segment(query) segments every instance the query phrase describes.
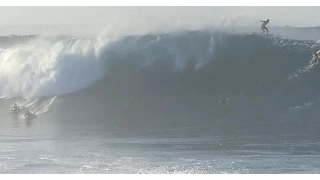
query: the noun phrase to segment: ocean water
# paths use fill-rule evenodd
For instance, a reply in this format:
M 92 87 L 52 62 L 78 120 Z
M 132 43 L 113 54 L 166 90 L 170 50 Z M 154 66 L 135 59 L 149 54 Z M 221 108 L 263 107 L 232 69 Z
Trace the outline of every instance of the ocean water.
M 35 37 L 2 47 L 0 60 L 0 173 L 110 173 L 114 174 L 159 173 L 226 174 L 319 173 L 320 140 L 319 83 L 319 66 L 310 64 L 313 52 L 320 49 L 319 40 L 297 40 L 280 36 L 264 37 L 257 34 L 199 30 L 178 32 L 163 34 L 157 33 L 138 36 L 126 36 L 119 38 L 96 37 L 92 38 L 60 37 Z M 9 111 L 14 103 L 24 106 L 23 110 L 14 113 Z M 31 119 L 25 119 L 23 115 L 27 108 L 37 116 Z

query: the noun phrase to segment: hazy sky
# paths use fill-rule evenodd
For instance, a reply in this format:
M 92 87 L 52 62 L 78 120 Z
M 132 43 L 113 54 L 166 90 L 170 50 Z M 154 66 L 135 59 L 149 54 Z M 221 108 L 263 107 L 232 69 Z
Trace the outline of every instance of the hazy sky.
M 81 35 L 82 34 L 94 34 L 106 28 L 110 31 L 125 33 L 161 30 L 170 30 L 183 27 L 192 28 L 196 28 L 204 26 L 222 25 L 253 26 L 260 27 L 260 19 L 265 19 L 269 18 L 271 20 L 269 26 L 282 26 L 286 25 L 295 26 L 320 26 L 320 14 L 319 7 L 0 7 L 0 35 L 17 34 L 42 34 L 46 35 L 67 34 Z

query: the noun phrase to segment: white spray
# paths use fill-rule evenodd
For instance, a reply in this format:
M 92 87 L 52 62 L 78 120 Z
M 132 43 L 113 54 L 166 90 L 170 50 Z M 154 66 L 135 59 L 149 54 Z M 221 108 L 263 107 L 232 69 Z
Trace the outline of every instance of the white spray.
M 51 40 L 47 38 L 37 38 L 26 43 L 2 50 L 0 54 L 0 98 L 7 98 L 20 96 L 27 98 L 57 95 L 72 92 L 86 87 L 100 79 L 104 74 L 103 60 L 99 59 L 101 47 L 107 44 L 105 40 L 103 44 L 100 39 L 78 39 L 72 38 L 60 40 Z

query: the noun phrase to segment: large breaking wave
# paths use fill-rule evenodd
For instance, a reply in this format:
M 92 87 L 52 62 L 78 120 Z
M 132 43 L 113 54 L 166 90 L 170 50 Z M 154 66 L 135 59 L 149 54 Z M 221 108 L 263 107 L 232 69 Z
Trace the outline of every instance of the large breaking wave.
M 113 42 L 101 42 L 97 39 L 82 39 L 72 38 L 58 39 L 38 38 L 31 40 L 27 43 L 20 44 L 3 50 L 0 55 L 1 62 L 0 67 L 0 94 L 2 98 L 17 97 L 37 97 L 64 94 L 76 91 L 89 86 L 102 78 L 117 65 L 130 63 L 132 67 L 140 70 L 152 65 L 162 63 L 168 64 L 173 71 L 181 71 L 191 62 L 199 74 L 209 67 L 209 64 L 215 63 L 213 71 L 215 75 L 212 80 L 224 76 L 220 83 L 220 87 L 228 80 L 229 84 L 240 83 L 242 87 L 251 80 L 263 76 L 267 78 L 281 78 L 280 74 L 287 74 L 299 69 L 310 60 L 310 56 L 319 44 L 313 41 L 302 41 L 286 40 L 279 38 L 267 39 L 257 35 L 239 34 L 214 33 L 199 31 L 195 32 L 185 32 L 166 34 L 125 37 Z M 243 72 L 247 73 L 252 72 L 251 77 L 244 77 L 236 82 L 227 78 L 244 76 Z M 274 72 L 267 68 L 273 68 Z M 256 82 L 252 81 L 251 86 Z
M 262 123 L 260 130 L 270 131 L 270 124 L 264 128 L 263 123 L 277 122 L 279 128 L 281 123 L 300 123 L 304 118 L 309 120 L 302 123 L 309 128 L 315 128 L 320 126 L 315 124 L 319 114 L 319 94 L 320 86 L 317 79 L 320 77 L 319 66 L 309 66 L 313 52 L 320 49 L 319 41 L 284 39 L 280 37 L 268 38 L 255 34 L 242 33 L 236 34 L 221 32 L 197 31 L 185 31 L 165 34 L 152 34 L 140 36 L 127 36 L 113 40 L 65 38 L 61 39 L 38 38 L 3 50 L 0 56 L 0 94 L 2 98 L 18 97 L 35 98 L 27 101 L 40 103 L 43 108 L 42 112 L 47 112 L 50 106 L 49 113 L 62 119 L 72 117 L 78 121 L 98 120 L 118 123 L 131 128 L 151 125 L 157 127 L 158 123 L 173 126 L 179 122 L 197 124 L 211 122 L 218 119 L 222 120 L 220 126 L 234 127 L 227 121 L 234 120 L 243 124 L 257 122 Z M 12 104 L 14 100 L 9 102 L 8 108 Z M 273 127 L 273 132 L 278 129 Z
M 193 128 L 198 125 L 215 122 L 211 128 L 216 127 L 219 132 L 226 127 L 242 131 L 234 125 L 240 123 L 241 125 L 257 123 L 252 130 L 271 132 L 286 129 L 292 127 L 302 129 L 298 124 L 304 121 L 302 124 L 310 129 L 318 127 L 315 122 L 318 116 L 318 92 L 320 88 L 317 82 L 319 75 L 318 66 L 309 67 L 309 62 L 312 58 L 312 53 L 320 47 L 316 41 L 301 41 L 278 38 L 265 38 L 258 35 L 219 33 L 197 31 L 172 34 L 137 36 L 127 37 L 105 48 L 102 59 L 109 59 L 105 66 L 110 67 L 104 78 L 93 85 L 69 96 L 63 96 L 71 102 L 64 101 L 63 109 L 71 106 L 87 110 L 82 113 L 76 113 L 79 118 L 90 119 L 94 117 L 102 120 L 114 121 L 130 128 L 162 125 L 176 127 L 191 123 Z

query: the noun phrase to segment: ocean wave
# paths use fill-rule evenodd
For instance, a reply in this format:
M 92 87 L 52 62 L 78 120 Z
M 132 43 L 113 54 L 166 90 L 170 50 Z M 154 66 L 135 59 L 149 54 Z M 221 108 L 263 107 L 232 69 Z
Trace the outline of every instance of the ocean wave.
M 193 79 L 200 75 L 207 73 L 207 81 L 217 85 L 215 89 L 235 87 L 240 88 L 251 88 L 255 86 L 263 86 L 270 85 L 286 76 L 290 76 L 309 62 L 312 57 L 312 52 L 320 47 L 316 41 L 302 41 L 286 39 L 278 37 L 266 38 L 256 34 L 233 34 L 221 32 L 197 31 L 185 31 L 176 33 L 160 34 L 152 34 L 140 36 L 125 36 L 112 41 L 99 38 L 84 39 L 72 38 L 56 39 L 36 38 L 28 42 L 2 50 L 0 56 L 0 94 L 1 98 L 20 97 L 29 98 L 60 95 L 74 92 L 90 86 L 102 79 L 111 78 L 122 69 L 131 69 L 136 72 L 143 72 L 155 68 L 166 67 L 158 73 L 167 76 L 169 72 L 186 72 L 191 70 L 197 72 L 188 78 Z M 145 74 L 144 78 L 151 77 L 153 74 Z

